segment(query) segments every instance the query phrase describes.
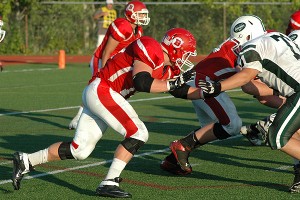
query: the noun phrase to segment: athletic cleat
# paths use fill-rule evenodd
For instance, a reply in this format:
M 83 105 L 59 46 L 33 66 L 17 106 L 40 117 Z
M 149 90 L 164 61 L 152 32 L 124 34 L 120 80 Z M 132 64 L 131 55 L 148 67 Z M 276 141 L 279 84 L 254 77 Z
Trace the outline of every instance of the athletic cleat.
M 15 190 L 19 190 L 20 188 L 20 183 L 24 175 L 25 174 L 33 170 L 35 170 L 34 169 L 30 162 L 26 153 L 19 152 L 15 152 L 13 155 L 13 168 L 12 183 Z
M 294 165 L 294 178 L 293 183 L 289 190 L 290 193 L 300 193 L 300 164 L 296 164 L 298 165 Z
M 246 125 L 248 126 L 243 126 L 241 127 L 240 134 L 247 138 L 250 143 L 254 146 L 260 146 L 262 142 L 259 137 L 259 133 L 260 133 L 259 131 L 252 128 L 251 129 L 251 125 Z
M 187 175 L 191 173 L 192 172 L 192 168 L 190 171 L 186 171 L 182 170 L 179 164 L 178 164 L 176 159 L 174 155 L 172 153 L 168 156 L 161 162 L 160 167 L 163 170 L 169 172 L 173 174 L 180 175 Z
M 120 186 L 112 185 L 100 185 L 96 190 L 96 194 L 99 196 L 105 197 L 120 198 L 130 198 L 133 196 L 130 193 L 126 192 L 123 190 L 118 187 Z M 118 183 L 119 183 L 123 180 L 121 179 L 123 178 L 117 177 L 113 179 L 105 180 L 106 181 L 112 181 Z
M 182 170 L 186 172 L 188 174 L 192 172 L 192 168 L 189 162 L 188 163 L 188 158 L 191 151 L 191 150 L 188 149 L 184 147 L 183 146 L 180 142 L 181 141 L 176 140 L 172 142 L 171 141 L 170 148 L 176 159 Z

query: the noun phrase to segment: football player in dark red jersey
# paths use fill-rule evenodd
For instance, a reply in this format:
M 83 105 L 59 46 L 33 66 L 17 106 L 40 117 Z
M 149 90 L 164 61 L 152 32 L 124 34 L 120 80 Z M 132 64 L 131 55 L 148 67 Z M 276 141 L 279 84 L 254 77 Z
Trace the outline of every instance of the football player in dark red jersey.
M 14 167 L 12 179 L 13 185 L 16 190 L 20 189 L 20 183 L 24 175 L 32 170 L 33 167 L 39 164 L 57 160 L 72 159 L 82 160 L 88 157 L 91 153 L 107 128 L 110 127 L 123 136 L 124 140 L 119 144 L 115 152 L 113 160 L 109 170 L 105 178 L 96 190 L 96 194 L 100 196 L 115 197 L 131 197 L 131 194 L 119 188 L 119 184 L 121 181 L 120 174 L 136 152 L 148 139 L 148 131 L 145 125 L 139 118 L 136 112 L 126 99 L 127 99 L 137 91 L 152 93 L 169 92 L 176 97 L 186 99 L 195 99 L 202 98 L 202 89 L 189 86 L 185 83 L 193 78 L 193 71 L 190 70 L 180 74 L 183 64 L 191 67 L 194 65 L 188 60 L 190 56 L 196 56 L 196 41 L 193 35 L 187 30 L 180 28 L 174 28 L 167 32 L 160 43 L 150 37 L 144 36 L 131 43 L 124 51 L 117 54 L 106 62 L 105 66 L 99 70 L 91 80 L 89 85 L 85 89 L 82 96 L 84 108 L 79 120 L 73 140 L 68 142 L 60 142 L 52 144 L 47 148 L 30 154 L 19 152 L 15 153 L 13 159 Z
M 160 167 L 165 170 L 176 174 L 180 174 L 184 175 L 192 172 L 192 168 L 188 161 L 188 154 L 195 148 L 208 142 L 218 139 L 222 139 L 239 134 L 242 126 L 242 121 L 238 115 L 236 108 L 229 96 L 224 92 L 214 97 L 194 100 L 192 101 L 198 118 L 200 123 L 203 128 L 192 131 L 188 136 L 172 143 L 171 144 L 172 153 L 169 155 L 161 162 Z M 234 23 L 231 30 L 232 36 L 224 42 L 204 59 L 197 64 L 194 68 L 196 72 L 195 82 L 193 86 L 197 86 L 199 82 L 208 80 L 216 82 L 229 78 L 236 73 L 235 65 L 236 66 L 237 55 L 241 49 L 241 45 L 247 41 L 248 34 L 250 38 L 255 38 L 266 33 L 265 29 L 259 18 L 255 16 L 244 16 L 237 25 L 236 29 L 241 28 L 243 32 L 238 32 L 238 36 L 234 35 L 235 24 Z M 175 157 L 174 152 L 177 146 L 181 146 L 187 151 L 180 152 Z M 202 137 L 197 139 L 195 133 L 198 132 L 204 133 Z M 269 88 L 263 91 L 264 92 L 268 92 Z M 241 26 L 245 24 L 245 28 Z M 252 143 L 258 141 L 251 141 Z M 177 160 L 183 160 L 180 162 Z

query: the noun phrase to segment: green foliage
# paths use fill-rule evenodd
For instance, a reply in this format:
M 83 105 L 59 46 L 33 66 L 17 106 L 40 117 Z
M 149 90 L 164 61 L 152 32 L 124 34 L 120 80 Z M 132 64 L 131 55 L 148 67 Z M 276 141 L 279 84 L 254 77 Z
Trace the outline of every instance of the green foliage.
M 97 8 L 103 5 L 99 4 L 84 4 L 79 1 L 66 0 L 71 4 L 52 4 L 46 1 L 39 0 L 35 1 L 25 0 L 21 1 L 7 0 L 3 0 L 4 4 L 0 4 L 0 12 L 3 16 L 5 24 L 4 28 L 7 32 L 6 38 L 0 45 L 0 54 L 55 54 L 61 49 L 65 50 L 67 54 L 92 54 L 95 48 L 97 35 L 96 30 L 96 22 L 91 17 Z M 245 14 L 253 14 L 259 16 L 263 21 L 267 29 L 276 30 L 284 33 L 290 16 L 299 6 L 299 1 L 295 0 L 289 4 L 285 4 L 291 1 L 281 1 L 281 4 L 273 4 L 262 5 L 252 4 L 255 2 L 279 2 L 274 0 L 263 1 L 259 0 L 254 1 L 242 0 L 238 2 L 234 0 L 223 0 L 217 1 L 222 3 L 217 3 L 212 0 L 198 0 L 190 1 L 186 0 L 180 2 L 191 2 L 191 4 L 178 4 L 175 0 L 174 4 L 153 4 L 153 0 L 144 0 L 150 12 L 151 21 L 148 26 L 144 27 L 145 34 L 153 37 L 159 41 L 167 30 L 174 27 L 182 27 L 190 30 L 197 37 L 198 54 L 206 54 L 228 37 L 230 32 L 230 27 L 233 21 L 238 17 Z M 118 11 L 119 17 L 123 17 L 124 3 L 126 2 L 118 1 L 114 8 Z M 163 3 L 174 2 L 171 0 L 167 0 Z M 87 2 L 95 2 L 92 0 L 88 0 Z

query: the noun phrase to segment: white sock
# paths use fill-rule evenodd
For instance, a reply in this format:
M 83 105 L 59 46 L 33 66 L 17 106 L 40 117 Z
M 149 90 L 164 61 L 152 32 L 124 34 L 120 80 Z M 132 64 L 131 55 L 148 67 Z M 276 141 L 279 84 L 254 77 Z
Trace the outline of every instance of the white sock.
M 78 112 L 74 118 L 75 120 L 75 118 L 78 119 L 79 119 L 80 116 L 83 110 L 83 106 L 80 106 L 79 110 L 78 111 Z
M 40 164 L 42 164 L 48 162 L 48 148 L 47 148 L 43 150 L 40 150 L 40 151 L 30 154 L 28 154 L 28 156 L 29 160 L 33 167 L 34 166 Z
M 105 178 L 100 184 L 100 186 L 105 185 L 114 185 L 119 186 L 119 183 L 117 183 L 113 181 L 105 181 L 108 179 L 113 179 L 120 176 L 121 173 L 127 164 L 127 163 L 119 159 L 115 158 L 114 158 L 112 163 L 107 174 Z

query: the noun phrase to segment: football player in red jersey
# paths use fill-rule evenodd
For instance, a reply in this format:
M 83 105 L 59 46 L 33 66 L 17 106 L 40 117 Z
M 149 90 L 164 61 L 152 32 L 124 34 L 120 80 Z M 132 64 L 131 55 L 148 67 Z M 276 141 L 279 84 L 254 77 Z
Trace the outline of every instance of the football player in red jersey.
M 299 30 L 300 28 L 300 10 L 299 10 L 295 12 L 290 16 L 290 18 L 286 31 L 286 35 L 289 35 L 292 31 L 297 30 Z
M 238 115 L 236 108 L 229 96 L 224 92 L 214 97 L 203 99 L 192 100 L 198 118 L 200 123 L 203 128 L 192 131 L 188 136 L 172 143 L 171 144 L 172 153 L 163 160 L 160 165 L 162 169 L 176 174 L 180 174 L 184 175 L 192 172 L 192 168 L 187 159 L 190 151 L 199 146 L 211 141 L 218 139 L 224 139 L 231 136 L 239 134 L 242 126 L 242 121 Z M 229 78 L 237 72 L 235 68 L 236 64 L 237 56 L 241 48 L 241 43 L 245 43 L 246 36 L 250 35 L 251 38 L 255 38 L 266 33 L 265 29 L 259 18 L 255 16 L 245 16 L 242 20 L 238 21 L 241 25 L 245 24 L 245 27 L 237 27 L 239 28 L 244 28 L 242 35 L 239 31 L 240 37 L 231 37 L 224 42 L 204 59 L 201 61 L 194 67 L 196 74 L 194 85 L 195 87 L 201 81 L 208 81 L 208 80 L 217 82 Z M 183 145 L 184 148 L 188 149 L 184 153 L 180 153 L 175 157 L 174 153 L 176 144 Z M 202 134 L 201 138 L 197 140 L 195 133 L 200 131 Z M 178 164 L 178 160 L 182 159 L 184 161 Z M 231 26 L 235 27 L 236 23 Z
M 16 190 L 20 189 L 20 183 L 24 175 L 30 171 L 36 165 L 56 160 L 73 159 L 83 160 L 89 156 L 104 133 L 109 126 L 122 135 L 124 139 L 118 146 L 115 152 L 113 161 L 105 178 L 96 190 L 96 194 L 100 196 L 115 197 L 131 197 L 131 194 L 119 188 L 119 184 L 121 181 L 120 174 L 136 152 L 148 139 L 148 131 L 145 125 L 139 118 L 136 112 L 126 99 L 127 99 L 137 91 L 150 93 L 169 92 L 176 97 L 186 99 L 195 99 L 202 98 L 202 89 L 189 86 L 185 83 L 192 79 L 193 71 L 189 71 L 179 74 L 183 65 L 193 66 L 193 64 L 188 60 L 190 56 L 196 56 L 196 41 L 193 35 L 187 30 L 180 28 L 175 28 L 167 31 L 161 43 L 150 37 L 144 36 L 131 43 L 124 51 L 117 54 L 112 58 L 108 60 L 104 67 L 100 69 L 90 81 L 90 83 L 85 89 L 82 96 L 84 108 L 79 121 L 73 140 L 69 142 L 61 142 L 55 143 L 44 149 L 31 154 L 16 152 L 13 159 L 14 167 L 12 179 L 13 185 Z M 178 77 L 174 79 L 169 79 L 177 75 Z
M 148 25 L 150 21 L 148 9 L 147 9 L 145 4 L 140 1 L 135 0 L 128 3 L 125 7 L 124 18 L 118 18 L 111 23 L 101 44 L 95 51 L 92 58 L 90 62 L 90 67 L 93 77 L 97 73 L 102 66 L 104 66 L 108 59 L 113 56 L 134 41 L 139 38 L 143 35 L 143 25 Z M 76 115 L 72 120 L 69 125 L 69 129 L 76 129 L 80 114 L 84 108 L 81 106 L 78 111 Z

